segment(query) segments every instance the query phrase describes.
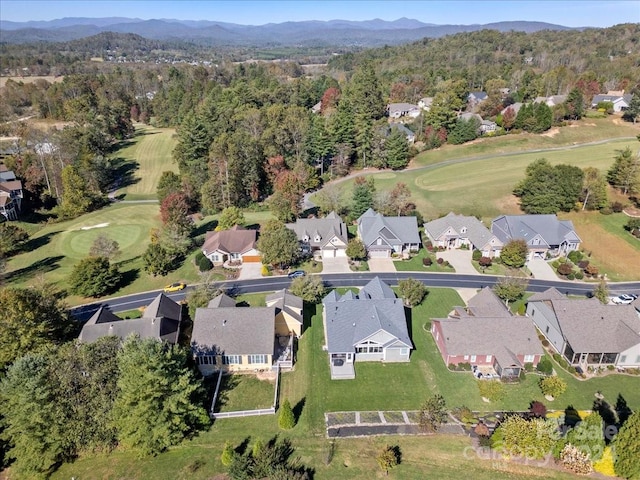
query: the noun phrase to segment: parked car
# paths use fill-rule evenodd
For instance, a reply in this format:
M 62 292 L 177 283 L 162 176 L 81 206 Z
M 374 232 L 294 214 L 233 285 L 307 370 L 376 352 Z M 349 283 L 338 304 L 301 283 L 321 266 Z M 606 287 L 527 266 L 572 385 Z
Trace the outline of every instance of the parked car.
M 165 293 L 181 291 L 182 290 L 186 287 L 186 284 L 182 282 L 177 282 L 169 285 L 165 286 L 163 290 Z
M 288 278 L 292 278 L 304 277 L 306 274 L 306 272 L 302 270 L 297 270 L 292 272 L 291 271 L 288 275 Z
M 625 305 L 630 304 L 638 298 L 638 296 L 634 294 L 622 294 L 618 296 L 611 299 L 612 303 L 619 305 Z

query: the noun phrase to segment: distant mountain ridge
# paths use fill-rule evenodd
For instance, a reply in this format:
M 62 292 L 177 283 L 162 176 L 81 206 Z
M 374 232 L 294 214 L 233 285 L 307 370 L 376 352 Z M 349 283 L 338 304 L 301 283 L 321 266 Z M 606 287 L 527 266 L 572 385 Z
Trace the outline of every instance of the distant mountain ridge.
M 375 46 L 415 41 L 426 37 L 436 38 L 451 34 L 488 29 L 503 31 L 517 30 L 529 33 L 544 30 L 570 30 L 570 27 L 542 22 L 519 21 L 499 22 L 481 25 L 435 25 L 404 17 L 393 21 L 377 19 L 362 21 L 339 20 L 272 23 L 261 25 L 244 25 L 206 20 L 144 19 L 118 17 L 96 18 L 72 17 L 46 21 L 14 22 L 0 19 L 0 41 L 5 43 L 60 42 L 83 38 L 105 32 L 132 33 L 153 40 L 182 40 L 204 45 L 254 46 L 275 45 L 287 46 L 296 45 L 350 45 Z

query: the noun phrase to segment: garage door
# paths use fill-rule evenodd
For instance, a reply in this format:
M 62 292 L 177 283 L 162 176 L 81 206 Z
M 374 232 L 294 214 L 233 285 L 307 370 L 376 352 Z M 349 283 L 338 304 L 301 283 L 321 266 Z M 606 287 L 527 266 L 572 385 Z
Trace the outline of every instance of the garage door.
M 369 256 L 372 258 L 388 258 L 389 256 L 389 251 L 387 250 L 373 250 L 369 251 Z
M 336 256 L 335 253 L 336 251 L 333 249 L 324 249 L 322 252 L 323 259 L 324 258 L 332 258 Z
M 336 256 L 339 257 L 346 257 L 346 250 L 344 249 L 337 249 L 335 252 Z
M 247 256 L 243 256 L 242 259 L 243 263 L 254 263 L 261 262 L 261 258 L 260 256 L 256 256 L 246 255 Z

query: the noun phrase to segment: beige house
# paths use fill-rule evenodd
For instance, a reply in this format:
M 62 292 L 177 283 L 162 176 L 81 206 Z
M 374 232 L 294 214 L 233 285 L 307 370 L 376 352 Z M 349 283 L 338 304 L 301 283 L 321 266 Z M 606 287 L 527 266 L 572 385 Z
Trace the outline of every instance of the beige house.
M 303 299 L 292 294 L 288 290 L 284 289 L 275 292 L 266 297 L 266 303 L 268 307 L 275 307 L 275 335 L 283 337 L 293 334 L 298 337 L 301 336 L 303 328 Z
M 446 248 L 462 248 L 467 247 L 481 252 L 483 256 L 491 258 L 498 256 L 504 244 L 493 234 L 489 230 L 482 222 L 475 217 L 471 216 L 457 215 L 451 212 L 445 216 L 426 223 L 424 225 L 425 234 L 435 247 Z
M 237 225 L 228 230 L 216 231 L 210 231 L 206 233 L 205 241 L 202 247 L 203 254 L 215 265 L 220 265 L 228 261 L 240 263 L 257 262 L 261 262 L 261 256 L 256 246 L 257 236 L 257 230 L 249 230 Z

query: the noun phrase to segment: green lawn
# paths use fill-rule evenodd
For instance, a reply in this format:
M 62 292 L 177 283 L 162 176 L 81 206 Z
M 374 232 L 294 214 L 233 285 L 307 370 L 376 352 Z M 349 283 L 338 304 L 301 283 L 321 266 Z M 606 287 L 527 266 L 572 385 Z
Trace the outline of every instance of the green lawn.
M 136 168 L 133 174 L 133 181 L 130 185 L 126 185 L 116 193 L 120 194 L 124 193 L 127 200 L 156 199 L 156 190 L 159 179 L 163 171 L 169 171 L 178 172 L 178 165 L 173 161 L 172 154 L 176 144 L 174 129 L 166 128 L 154 128 L 148 125 L 136 124 L 136 131 L 135 135 L 129 144 L 117 152 L 116 156 L 135 164 Z
M 426 249 L 421 248 L 418 253 L 414 255 L 408 260 L 397 260 L 393 262 L 396 271 L 405 271 L 428 272 L 439 272 L 454 273 L 455 269 L 451 266 L 446 267 L 438 264 L 437 262 L 435 253 L 429 253 Z M 428 267 L 424 266 L 423 259 L 428 256 L 432 258 L 432 265 Z
M 275 392 L 275 381 L 260 380 L 252 375 L 229 375 L 222 378 L 220 389 L 220 393 L 217 401 L 216 412 L 225 412 L 269 408 L 272 406 Z

